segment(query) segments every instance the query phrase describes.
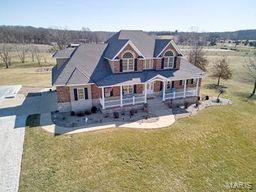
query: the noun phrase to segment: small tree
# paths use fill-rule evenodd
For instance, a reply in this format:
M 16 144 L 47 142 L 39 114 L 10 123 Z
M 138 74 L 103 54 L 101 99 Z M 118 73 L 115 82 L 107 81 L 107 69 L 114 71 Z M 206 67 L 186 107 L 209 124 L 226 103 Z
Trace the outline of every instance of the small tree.
M 252 80 L 254 84 L 253 89 L 251 93 L 248 98 L 250 98 L 255 95 L 256 89 L 256 55 L 253 56 L 248 59 L 248 60 L 246 65 L 244 65 L 245 69 L 246 69 L 250 79 Z
M 226 57 L 224 57 L 220 59 L 215 62 L 212 68 L 211 77 L 217 78 L 217 84 L 219 87 L 220 83 L 221 78 L 222 79 L 226 80 L 231 79 L 232 75 L 232 72 L 228 63 Z
M 16 48 L 17 54 L 21 62 L 21 63 L 25 63 L 26 58 L 26 54 L 28 50 L 29 49 L 25 46 L 27 45 L 22 45 L 20 46 L 16 46 Z
M 41 62 L 42 56 L 40 51 L 38 47 L 35 47 L 34 52 L 35 57 L 38 65 L 41 66 Z
M 10 68 L 9 67 L 11 64 L 11 57 L 10 52 L 11 54 L 12 47 L 5 44 L 3 44 L 0 48 L 0 57 L 3 62 L 4 63 L 6 68 Z

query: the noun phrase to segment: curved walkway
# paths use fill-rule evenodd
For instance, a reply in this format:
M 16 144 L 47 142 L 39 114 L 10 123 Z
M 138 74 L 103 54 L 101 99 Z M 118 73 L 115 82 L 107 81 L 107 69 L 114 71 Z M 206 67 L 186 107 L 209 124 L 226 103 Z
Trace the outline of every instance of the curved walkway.
M 156 118 L 150 118 L 146 120 L 141 120 L 133 122 L 121 122 L 123 123 L 117 122 L 112 122 L 96 124 L 91 124 L 87 126 L 77 127 L 61 127 L 56 125 L 52 123 L 51 118 L 51 114 L 49 113 L 45 113 L 41 114 L 40 123 L 42 128 L 47 131 L 56 135 L 65 134 L 70 134 L 99 130 L 109 128 L 123 127 L 124 128 L 145 129 L 152 129 L 161 128 L 169 126 L 175 122 L 175 119 L 173 114 L 172 113 L 170 114 L 170 110 L 168 111 L 164 111 L 169 113 L 169 114 L 161 115 L 160 113 L 156 120 Z M 163 110 L 162 113 L 164 113 Z

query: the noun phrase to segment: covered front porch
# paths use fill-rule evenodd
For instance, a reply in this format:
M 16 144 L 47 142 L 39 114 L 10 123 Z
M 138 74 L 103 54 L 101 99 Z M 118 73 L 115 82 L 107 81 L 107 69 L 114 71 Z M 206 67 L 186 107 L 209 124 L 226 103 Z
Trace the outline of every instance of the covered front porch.
M 155 97 L 160 97 L 162 101 L 191 97 L 199 96 L 199 88 L 200 78 L 188 79 L 173 80 L 158 78 L 154 78 L 144 83 L 136 84 L 127 84 L 115 86 L 101 87 L 101 91 L 102 91 L 101 95 L 100 102 L 102 109 L 106 109 L 116 107 L 121 107 L 146 103 L 149 98 L 151 99 Z

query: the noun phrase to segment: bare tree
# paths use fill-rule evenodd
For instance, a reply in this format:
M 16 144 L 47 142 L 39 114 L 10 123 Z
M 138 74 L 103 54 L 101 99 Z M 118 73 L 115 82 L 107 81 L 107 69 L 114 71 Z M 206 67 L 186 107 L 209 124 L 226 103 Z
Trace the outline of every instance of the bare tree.
M 0 57 L 3 62 L 4 63 L 6 68 L 10 68 L 9 67 L 11 64 L 11 57 L 10 53 L 12 49 L 12 47 L 7 45 L 8 44 L 2 44 L 2 46 L 0 48 Z
M 41 62 L 42 56 L 40 51 L 38 47 L 35 47 L 34 51 L 34 55 L 38 65 L 41 66 Z
M 244 66 L 247 71 L 248 74 L 250 79 L 252 80 L 254 84 L 253 89 L 251 93 L 248 98 L 250 98 L 254 96 L 256 91 L 256 55 L 255 55 L 251 57 L 250 57 L 247 62 Z
M 67 46 L 70 41 L 71 38 L 70 33 L 67 29 L 63 28 L 56 28 L 55 30 L 51 30 L 51 34 L 53 38 L 53 40 L 57 43 L 59 50 L 63 49 Z
M 206 68 L 208 64 L 208 62 L 206 58 L 205 53 L 203 50 L 203 46 L 202 48 L 201 44 L 204 43 L 200 41 L 200 38 L 198 33 L 197 32 L 193 32 L 190 34 L 189 41 L 192 46 L 192 47 L 189 53 L 189 62 L 196 66 L 204 71 L 208 70 Z
M 217 78 L 217 83 L 218 87 L 220 84 L 220 80 L 222 79 L 226 80 L 231 79 L 232 75 L 232 72 L 229 65 L 227 61 L 227 58 L 225 57 L 222 58 L 217 60 L 212 67 L 211 73 L 211 77 Z
M 21 46 L 16 46 L 16 51 L 19 58 L 21 62 L 21 63 L 25 63 L 26 55 L 26 54 L 28 51 L 28 47 L 25 45 L 19 45 Z
M 29 51 L 31 55 L 32 62 L 35 62 L 35 46 L 34 45 L 30 45 L 28 51 L 29 49 Z

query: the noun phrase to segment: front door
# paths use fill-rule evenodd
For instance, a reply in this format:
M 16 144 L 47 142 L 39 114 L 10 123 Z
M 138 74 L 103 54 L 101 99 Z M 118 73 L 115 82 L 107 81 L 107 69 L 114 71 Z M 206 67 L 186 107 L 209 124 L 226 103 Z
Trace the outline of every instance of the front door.
M 147 83 L 147 91 L 146 89 L 147 93 L 148 94 L 153 94 L 154 88 L 154 82 L 150 82 L 152 83 Z

